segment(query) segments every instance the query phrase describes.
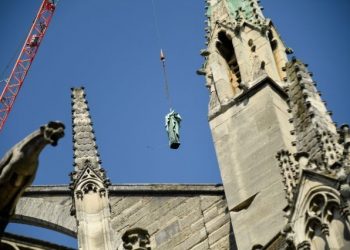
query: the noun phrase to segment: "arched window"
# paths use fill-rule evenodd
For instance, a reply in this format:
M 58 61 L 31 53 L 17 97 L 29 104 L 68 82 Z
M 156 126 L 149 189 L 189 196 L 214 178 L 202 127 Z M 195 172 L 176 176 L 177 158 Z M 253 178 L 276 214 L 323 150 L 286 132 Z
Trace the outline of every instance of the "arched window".
M 218 40 L 216 43 L 216 47 L 219 53 L 223 58 L 226 61 L 228 74 L 233 90 L 233 91 L 235 95 L 237 91 L 241 82 L 241 76 L 239 67 L 237 59 L 232 42 L 232 39 L 223 31 L 222 31 L 218 33 Z
M 319 250 L 336 249 L 350 249 L 350 232 L 348 226 L 347 218 L 342 216 L 340 212 L 340 202 L 339 195 L 332 192 L 324 190 L 318 190 L 306 200 L 310 200 L 306 204 L 306 210 L 304 215 L 305 221 L 305 233 L 311 243 L 311 249 Z

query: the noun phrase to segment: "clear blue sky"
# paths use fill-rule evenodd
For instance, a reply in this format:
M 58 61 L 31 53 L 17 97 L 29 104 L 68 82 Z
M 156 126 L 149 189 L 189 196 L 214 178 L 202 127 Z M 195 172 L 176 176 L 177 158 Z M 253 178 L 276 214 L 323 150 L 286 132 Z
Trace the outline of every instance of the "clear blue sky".
M 85 86 L 103 165 L 112 183 L 220 183 L 221 179 L 207 121 L 208 94 L 203 77 L 197 76 L 194 72 L 204 63 L 198 52 L 204 47 L 204 0 L 154 0 L 161 39 L 157 39 L 151 0 L 107 0 L 101 1 L 87 0 L 73 1 L 61 0 L 35 60 L 4 128 L 0 133 L 0 155 L 4 154 L 10 147 L 43 124 L 51 120 L 60 120 L 66 124 L 66 134 L 57 147 L 47 147 L 41 156 L 35 185 L 58 184 L 69 184 L 68 174 L 73 170 L 72 161 L 70 87 Z M 265 8 L 264 15 L 272 19 L 287 45 L 293 48 L 297 57 L 309 64 L 319 88 L 333 113 L 334 120 L 340 124 L 349 122 L 349 73 L 350 5 L 349 0 L 290 1 L 266 0 L 261 2 Z M 41 1 L 12 0 L 0 2 L 0 28 L 1 36 L 0 59 L 0 74 L 23 43 Z M 165 50 L 171 94 L 175 108 L 183 118 L 181 133 L 182 144 L 179 150 L 169 150 L 164 126 L 164 116 L 168 112 L 159 57 L 160 46 Z M 27 228 L 12 225 L 9 231 L 26 235 Z M 59 243 L 74 246 L 74 240 L 58 239 Z M 7 78 L 13 63 L 2 77 Z

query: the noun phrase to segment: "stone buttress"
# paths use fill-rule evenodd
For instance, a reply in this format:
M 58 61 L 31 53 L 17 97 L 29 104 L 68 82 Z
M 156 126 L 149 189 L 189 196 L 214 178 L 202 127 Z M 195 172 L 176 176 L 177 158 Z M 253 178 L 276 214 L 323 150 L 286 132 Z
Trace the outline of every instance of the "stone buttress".
M 284 222 L 283 209 L 288 205 L 284 198 L 282 179 L 278 170 L 278 162 L 275 157 L 278 151 L 286 148 L 293 151 L 292 143 L 294 136 L 290 134 L 293 125 L 289 121 L 291 115 L 288 111 L 288 95 L 285 90 L 287 84 L 284 80 L 287 74 L 283 69 L 288 61 L 287 54 L 293 51 L 285 46 L 271 21 L 263 16 L 261 8 L 256 0 L 206 0 L 206 7 L 207 25 L 206 30 L 207 48 L 200 51 L 206 62 L 196 73 L 205 76 L 210 95 L 208 116 L 213 139 L 230 212 L 234 232 L 237 242 L 238 249 L 258 249 L 263 246 L 279 233 Z
M 71 213 L 76 217 L 77 223 L 77 229 L 79 249 L 86 250 L 100 250 L 114 249 L 112 246 L 112 231 L 110 221 L 110 209 L 108 191 L 109 181 L 106 177 L 104 169 L 100 165 L 101 163 L 98 152 L 88 106 L 85 97 L 84 88 L 72 88 L 72 113 L 73 133 L 74 165 L 74 170 L 71 174 L 71 182 L 70 187 L 74 195 Z

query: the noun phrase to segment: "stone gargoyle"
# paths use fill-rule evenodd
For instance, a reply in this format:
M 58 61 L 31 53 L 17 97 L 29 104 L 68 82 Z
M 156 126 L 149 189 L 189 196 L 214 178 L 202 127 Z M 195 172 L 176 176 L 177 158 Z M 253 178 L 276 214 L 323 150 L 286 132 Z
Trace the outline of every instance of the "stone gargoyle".
M 1 235 L 9 220 L 14 213 L 15 208 L 18 201 L 25 189 L 27 187 L 32 184 L 35 177 L 38 166 L 38 161 L 39 155 L 46 145 L 50 144 L 53 146 L 57 146 L 58 140 L 64 136 L 64 131 L 65 127 L 63 123 L 51 121 L 47 124 L 40 127 L 39 129 L 28 136 L 11 148 L 0 161 L 0 235 Z
M 151 250 L 150 243 L 150 236 L 147 230 L 140 228 L 133 228 L 128 230 L 124 233 L 122 237 L 123 243 L 123 248 L 126 250 Z

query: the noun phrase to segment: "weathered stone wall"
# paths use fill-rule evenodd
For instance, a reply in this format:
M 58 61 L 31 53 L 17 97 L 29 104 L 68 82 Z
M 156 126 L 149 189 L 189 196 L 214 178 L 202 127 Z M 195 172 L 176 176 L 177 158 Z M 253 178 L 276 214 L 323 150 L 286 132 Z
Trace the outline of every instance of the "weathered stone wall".
M 149 231 L 152 250 L 162 249 L 183 250 L 199 250 L 218 249 L 229 250 L 236 249 L 227 204 L 222 186 L 208 185 L 150 185 L 112 185 L 109 189 L 109 197 L 111 209 L 111 223 L 114 231 L 113 236 L 115 248 L 122 249 L 122 236 L 126 230 L 134 228 L 142 228 Z M 44 227 L 70 235 L 76 236 L 76 221 L 74 216 L 70 216 L 70 211 L 72 200 L 68 186 L 49 186 L 44 187 L 30 187 L 18 203 L 14 220 L 23 223 Z
M 236 249 L 232 232 L 230 219 L 222 187 L 195 185 L 149 185 L 145 186 L 129 186 L 125 187 L 119 186 L 111 186 L 110 196 L 112 213 L 112 226 L 118 239 L 116 243 L 119 247 L 121 243 L 120 237 L 127 230 L 135 227 L 146 229 L 150 235 L 152 250 L 161 249 L 183 250 L 188 249 L 194 250 L 221 249 Z
M 224 185 L 227 200 L 239 249 L 250 249 L 255 245 L 264 245 L 280 231 L 284 222 L 283 211 L 286 205 L 282 181 L 275 156 L 278 150 L 291 147 L 292 138 L 289 132 L 292 128 L 288 121 L 289 115 L 287 111 L 288 107 L 283 96 L 283 92 L 276 91 L 279 87 L 267 79 L 256 85 L 256 90 L 252 89 L 247 92 L 245 97 L 226 111 L 210 121 L 210 125 Z
M 23 223 L 46 228 L 53 230 L 72 236 L 76 237 L 76 221 L 74 217 L 70 216 L 70 212 L 72 201 L 71 193 L 68 186 L 38 186 L 27 188 L 23 197 L 19 201 L 16 207 L 15 216 L 12 221 Z

